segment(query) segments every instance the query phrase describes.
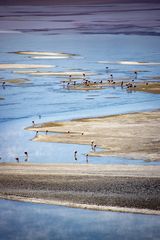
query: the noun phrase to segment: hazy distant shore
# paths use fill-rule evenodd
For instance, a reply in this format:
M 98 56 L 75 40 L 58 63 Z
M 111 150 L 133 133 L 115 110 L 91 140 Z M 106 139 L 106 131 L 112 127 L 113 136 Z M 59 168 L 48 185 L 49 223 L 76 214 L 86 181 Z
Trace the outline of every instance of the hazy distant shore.
M 92 209 L 118 211 L 143 213 L 150 214 L 160 214 L 160 179 L 159 175 L 160 171 L 160 166 L 138 166 L 112 165 L 108 166 L 104 165 L 70 164 L 6 164 L 0 163 L 0 198 L 5 199 L 53 204 Z
M 70 4 L 104 4 L 109 3 L 107 4 L 118 3 L 133 3 L 133 1 L 129 0 L 107 0 L 107 3 L 106 0 L 67 0 L 67 2 L 64 0 L 46 0 L 45 2 L 42 0 L 24 0 L 23 2 L 20 0 L 10 1 L 12 0 L 1 0 L 0 5 L 46 5 L 63 4 L 65 5 Z M 149 0 L 135 0 L 134 3 L 151 3 L 151 1 Z M 153 0 L 152 3 L 159 3 L 159 1 L 157 0 Z

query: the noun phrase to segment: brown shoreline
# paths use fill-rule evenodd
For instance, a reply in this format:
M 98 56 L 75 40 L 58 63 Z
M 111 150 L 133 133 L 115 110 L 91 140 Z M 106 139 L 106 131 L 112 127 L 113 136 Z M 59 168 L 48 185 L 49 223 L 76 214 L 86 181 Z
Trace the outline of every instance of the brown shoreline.
M 160 214 L 160 166 L 148 166 L 104 165 L 97 166 L 88 164 L 40 164 L 6 164 L 0 163 L 0 198 L 5 199 L 11 199 L 15 200 L 45 203 L 92 209 L 143 213 L 152 214 Z

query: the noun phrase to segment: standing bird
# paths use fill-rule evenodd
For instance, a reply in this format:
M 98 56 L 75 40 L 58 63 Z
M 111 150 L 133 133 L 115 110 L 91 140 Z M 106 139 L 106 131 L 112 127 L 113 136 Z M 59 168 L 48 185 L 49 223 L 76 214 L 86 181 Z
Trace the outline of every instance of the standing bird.
M 77 151 L 75 151 L 74 154 L 74 159 L 77 160 Z
M 28 161 L 28 152 L 24 152 L 25 156 L 25 161 Z
M 34 128 L 35 124 L 35 123 L 36 122 L 32 121 L 32 125 Z
M 137 79 L 137 71 L 134 72 L 135 76 L 135 79 Z
M 6 84 L 4 80 L 4 82 L 2 84 L 3 89 L 5 89 Z
M 36 138 L 38 135 L 38 131 L 36 131 L 36 136 L 35 134 Z
M 46 130 L 46 136 L 48 134 L 48 130 Z
M 91 147 L 93 151 L 94 141 L 91 141 Z
M 25 156 L 28 157 L 28 152 L 24 152 Z
M 17 157 L 15 158 L 18 163 L 19 163 L 19 158 Z
M 96 144 L 93 146 L 93 150 L 96 151 Z
M 88 163 L 88 154 L 86 154 L 86 163 Z
M 68 90 L 69 88 L 70 83 L 68 81 L 67 86 Z

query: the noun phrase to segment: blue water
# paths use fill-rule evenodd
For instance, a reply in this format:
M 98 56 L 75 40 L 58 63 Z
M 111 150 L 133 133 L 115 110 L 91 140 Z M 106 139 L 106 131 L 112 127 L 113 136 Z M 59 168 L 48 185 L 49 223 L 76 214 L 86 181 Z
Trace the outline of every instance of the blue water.
M 108 4 L 96 6 L 44 6 L 9 6 L 0 6 L 0 63 L 42 64 L 57 65 L 53 69 L 37 69 L 41 71 L 78 71 L 95 73 L 88 79 L 96 81 L 107 79 L 112 73 L 115 80 L 122 80 L 127 77 L 134 78 L 134 71 L 141 70 L 138 74 L 138 81 L 154 80 L 154 76 L 160 76 L 160 65 L 137 66 L 115 64 L 119 61 L 160 62 L 159 10 L 157 4 L 134 4 L 130 5 Z M 17 74 L 14 69 L 0 69 L 0 81 L 17 78 L 25 78 L 30 81 L 21 85 L 9 84 L 4 88 L 0 86 L 0 96 L 5 99 L 0 101 L 0 162 L 15 162 L 15 157 L 19 157 L 21 162 L 25 162 L 24 152 L 28 151 L 29 155 L 28 162 L 39 163 L 72 163 L 77 164 L 86 163 L 85 154 L 91 151 L 91 147 L 87 145 L 48 143 L 33 142 L 34 133 L 25 131 L 24 128 L 31 125 L 33 120 L 37 123 L 52 121 L 68 120 L 83 117 L 91 117 L 122 113 L 158 109 L 160 105 L 160 99 L 159 95 L 137 92 L 129 92 L 118 87 L 112 87 L 98 91 L 75 91 L 64 88 L 61 82 L 64 78 L 52 76 L 32 76 L 28 74 Z M 27 240 L 31 239 L 38 240 L 45 239 L 64 240 L 75 239 L 88 240 L 115 239 L 129 240 L 146 239 L 159 240 L 160 236 L 159 226 L 160 222 L 160 216 L 81 210 L 55 206 L 0 200 L 0 240 Z M 33 59 L 26 55 L 17 55 L 15 51 L 46 51 L 72 53 L 80 55 L 74 58 L 54 60 L 40 59 Z M 88 164 L 132 164 L 155 165 L 160 163 L 153 163 L 116 157 L 89 157 Z M 99 60 L 113 62 L 107 65 L 98 63 Z M 76 161 L 74 157 L 74 151 L 78 152 Z M 110 67 L 106 73 L 106 66 Z
M 0 239 L 5 240 L 13 240 L 11 239 L 20 240 L 20 239 L 27 240 L 31 239 L 38 240 L 44 239 L 51 240 L 51 239 L 58 240 L 64 239 L 67 240 L 73 239 L 82 240 L 100 240 L 105 239 L 112 240 L 116 239 L 123 240 L 135 240 L 139 239 L 143 240 L 159 240 L 160 235 L 159 234 L 160 216 L 149 215 L 122 213 L 105 212 L 97 211 L 85 210 L 39 204 L 35 204 L 4 200 L 0 200 Z
M 11 69 L 1 70 L 1 77 L 5 79 L 22 78 L 26 78 L 30 80 L 29 82 L 21 85 L 9 85 L 4 89 L 0 87 L 0 95 L 6 99 L 0 101 L 0 155 L 3 160 L 13 162 L 15 161 L 15 157 L 18 156 L 23 160 L 23 152 L 26 151 L 30 153 L 30 162 L 74 162 L 73 154 L 74 150 L 79 150 L 79 162 L 85 162 L 84 154 L 90 152 L 90 146 L 72 146 L 64 144 L 60 145 L 47 143 L 40 143 L 29 141 L 33 138 L 34 134 L 24 130 L 25 127 L 30 126 L 33 120 L 37 123 L 48 121 L 55 121 L 72 119 L 82 117 L 100 116 L 114 114 L 156 109 L 160 107 L 160 95 L 137 92 L 128 92 L 124 89 L 117 87 L 111 87 L 103 90 L 85 91 L 80 91 L 68 90 L 62 86 L 61 81 L 66 78 L 51 76 L 33 76 L 26 74 L 17 74 Z M 105 35 L 79 35 L 75 34 L 69 35 L 53 35 L 13 34 L 0 34 L 0 38 L 1 63 L 54 64 L 57 68 L 41 70 L 42 71 L 75 71 L 80 68 L 82 72 L 84 71 L 96 73 L 88 78 L 94 80 L 107 79 L 111 73 L 118 79 L 135 76 L 133 75 L 134 68 L 144 70 L 138 74 L 139 80 L 144 81 L 142 78 L 159 75 L 160 71 L 159 66 L 135 66 L 111 64 L 107 73 L 104 65 L 96 62 L 100 60 L 116 61 L 120 60 L 137 61 L 149 61 L 153 62 L 158 61 L 156 53 L 159 49 L 159 37 L 149 36 Z M 37 51 L 46 51 L 63 52 L 79 54 L 82 58 L 54 60 L 43 59 L 39 60 L 30 58 L 25 55 L 18 55 L 13 52 L 22 50 Z M 112 158 L 95 159 L 91 159 L 91 163 L 118 163 L 117 158 Z M 119 163 L 130 163 L 129 160 L 119 158 Z M 142 161 L 134 161 L 134 163 L 145 163 Z M 149 50 L 147 46 L 150 46 Z M 56 151 L 57 147 L 59 151 Z

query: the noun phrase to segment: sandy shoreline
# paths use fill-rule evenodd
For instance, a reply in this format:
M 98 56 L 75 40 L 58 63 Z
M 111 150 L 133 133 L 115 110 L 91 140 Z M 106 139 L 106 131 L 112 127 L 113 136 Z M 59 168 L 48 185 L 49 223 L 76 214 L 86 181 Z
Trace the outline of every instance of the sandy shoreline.
M 136 82 L 135 87 L 134 86 L 127 88 L 126 84 L 128 84 L 128 82 L 131 82 L 131 79 L 128 79 L 128 81 L 124 80 L 123 84 L 124 84 L 122 88 L 123 89 L 127 90 L 129 92 L 134 92 L 139 91 L 149 93 L 160 94 L 160 83 L 158 82 L 149 82 L 151 81 L 141 82 Z M 118 81 L 114 82 L 114 84 L 107 81 L 106 80 L 101 83 L 99 82 L 91 82 L 91 83 L 87 85 L 83 83 L 84 82 L 75 85 L 70 82 L 71 83 L 69 87 L 67 87 L 68 89 L 82 91 L 103 90 L 102 89 L 110 87 L 121 87 L 121 82 L 118 78 Z M 145 83 L 147 82 L 147 84 Z
M 96 146 L 103 150 L 98 151 L 95 148 L 95 152 L 92 148 L 88 154 L 94 156 L 105 156 L 109 155 L 113 156 L 117 156 L 135 159 L 142 159 L 146 161 L 160 161 L 160 112 L 159 110 L 151 112 L 145 112 L 125 114 L 102 117 L 92 118 L 86 118 L 63 122 L 53 122 L 38 124 L 33 127 L 26 128 L 27 130 L 34 131 L 38 131 L 38 135 L 33 139 L 34 141 L 51 142 L 69 143 L 76 144 L 84 144 L 91 145 L 92 140 Z M 53 132 L 58 134 L 52 135 Z M 44 133 L 48 131 L 47 135 Z
M 31 164 L 8 164 L 0 163 L 0 198 L 22 201 L 26 201 L 38 203 L 43 203 L 88 209 L 116 211 L 151 214 L 160 214 L 160 166 L 142 166 L 112 165 L 108 166 L 104 165 L 97 166 L 88 164 Z

